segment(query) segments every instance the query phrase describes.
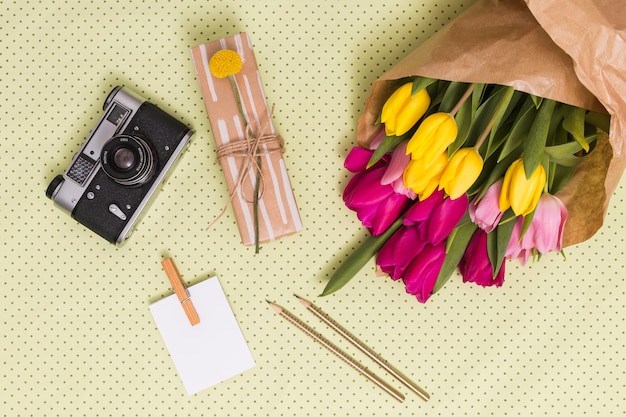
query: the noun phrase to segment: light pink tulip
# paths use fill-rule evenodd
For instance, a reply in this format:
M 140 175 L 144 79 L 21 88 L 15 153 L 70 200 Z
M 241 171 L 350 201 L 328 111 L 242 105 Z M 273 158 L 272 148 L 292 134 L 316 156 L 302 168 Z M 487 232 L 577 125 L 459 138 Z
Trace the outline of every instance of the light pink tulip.
M 548 193 L 544 193 L 541 197 L 535 210 L 533 219 L 533 223 L 536 227 L 534 233 L 534 244 L 538 251 L 542 254 L 552 251 L 560 252 L 562 248 L 563 232 L 568 215 L 567 209 L 559 198 Z
M 498 224 L 503 214 L 499 208 L 499 197 L 501 192 L 503 180 L 499 180 L 488 188 L 485 194 L 480 201 L 471 203 L 468 208 L 470 219 L 483 230 L 488 233 L 492 232 Z
M 562 247 L 563 232 L 568 213 L 566 208 L 559 198 L 545 192 L 540 198 L 534 213 L 532 221 L 530 225 L 520 240 L 521 233 L 523 229 L 524 219 L 521 215 L 516 220 L 511 239 L 509 242 L 505 256 L 510 259 L 519 259 L 521 264 L 525 265 L 530 257 L 535 251 L 544 254 L 553 251 L 560 251 Z

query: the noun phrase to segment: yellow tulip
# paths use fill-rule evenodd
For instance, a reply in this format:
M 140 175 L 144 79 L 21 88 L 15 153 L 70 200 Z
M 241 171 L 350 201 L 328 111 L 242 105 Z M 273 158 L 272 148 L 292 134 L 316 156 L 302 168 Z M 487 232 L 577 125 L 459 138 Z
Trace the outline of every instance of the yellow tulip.
M 475 148 L 463 148 L 455 152 L 442 174 L 439 184 L 439 190 L 444 189 L 451 199 L 455 199 L 466 193 L 467 191 L 474 183 L 479 176 L 483 168 L 483 159 Z
M 412 159 L 407 165 L 403 173 L 403 182 L 406 188 L 413 190 L 418 196 L 421 201 L 427 198 L 438 188 L 440 178 L 448 163 L 448 159 L 447 152 L 442 152 L 429 167 L 425 166 L 424 161 Z
M 516 215 L 526 215 L 533 212 L 540 198 L 546 183 L 546 172 L 542 165 L 539 165 L 529 178 L 526 177 L 523 161 L 523 159 L 518 159 L 508 168 L 505 174 L 499 200 L 499 208 L 503 212 L 510 207 Z
M 424 88 L 412 95 L 412 82 L 408 82 L 395 90 L 382 107 L 381 122 L 385 124 L 386 136 L 399 136 L 404 134 L 409 131 L 426 112 L 430 104 L 430 96 Z
M 456 138 L 458 131 L 458 127 L 454 118 L 450 113 L 438 112 L 431 115 L 424 119 L 407 145 L 407 154 L 411 154 L 412 159 L 420 159 L 424 160 L 427 167 L 439 157 Z

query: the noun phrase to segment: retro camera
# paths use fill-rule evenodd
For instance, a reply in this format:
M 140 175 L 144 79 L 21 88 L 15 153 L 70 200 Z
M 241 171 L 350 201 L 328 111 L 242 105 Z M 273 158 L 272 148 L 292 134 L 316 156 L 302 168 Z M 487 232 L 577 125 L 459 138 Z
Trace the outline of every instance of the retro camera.
M 194 132 L 182 123 L 129 89 L 118 86 L 112 90 L 106 99 L 103 107 L 104 113 L 84 144 L 74 156 L 70 166 L 63 175 L 59 175 L 52 180 L 45 194 L 75 219 L 110 242 L 121 245 L 129 236 L 175 163 L 187 147 Z

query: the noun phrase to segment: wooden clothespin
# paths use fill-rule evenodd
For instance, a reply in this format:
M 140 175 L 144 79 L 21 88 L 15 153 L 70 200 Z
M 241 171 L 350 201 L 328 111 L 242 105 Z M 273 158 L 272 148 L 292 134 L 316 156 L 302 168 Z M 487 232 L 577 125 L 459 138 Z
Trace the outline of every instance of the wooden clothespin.
M 174 291 L 178 298 L 192 326 L 197 325 L 200 321 L 199 317 L 192 303 L 189 293 L 184 285 L 184 283 L 172 259 L 168 258 L 162 261 L 162 265 Z

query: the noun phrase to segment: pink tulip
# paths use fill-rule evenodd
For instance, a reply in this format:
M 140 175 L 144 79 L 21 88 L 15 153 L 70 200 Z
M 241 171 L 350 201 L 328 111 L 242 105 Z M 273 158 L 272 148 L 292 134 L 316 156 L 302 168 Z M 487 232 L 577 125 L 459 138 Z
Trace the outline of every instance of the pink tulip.
M 406 270 L 403 278 L 406 288 L 407 293 L 414 294 L 419 302 L 424 303 L 430 298 L 443 263 L 445 259 L 445 244 L 433 245 L 427 244 L 419 254 L 413 260 Z
M 523 228 L 524 220 L 524 216 L 518 216 L 515 222 L 514 228 L 505 253 L 505 258 L 510 259 L 518 259 L 521 265 L 525 265 L 532 254 L 534 237 L 534 226 L 531 224 L 522 237 L 521 235 Z
M 402 141 L 391 154 L 390 162 L 385 173 L 382 178 L 381 183 L 384 184 L 389 184 L 397 180 L 402 178 L 403 172 L 410 160 L 410 155 L 406 155 L 406 149 L 407 141 Z
M 382 178 L 381 183 L 384 184 L 390 184 L 393 186 L 394 192 L 404 195 L 413 200 L 417 199 L 417 195 L 413 190 L 408 188 L 404 185 L 403 176 L 404 170 L 410 161 L 410 156 L 406 154 L 406 148 L 407 142 L 405 141 L 397 146 L 395 150 L 391 154 L 389 164 L 385 173 Z
M 541 197 L 535 210 L 533 218 L 533 224 L 536 224 L 534 238 L 535 247 L 542 255 L 551 251 L 561 251 L 562 247 L 563 231 L 568 215 L 567 209 L 559 198 L 549 193 L 544 193 Z
M 463 278 L 463 282 L 472 282 L 482 286 L 496 286 L 500 287 L 503 284 L 505 272 L 504 260 L 496 276 L 493 276 L 493 269 L 488 255 L 487 244 L 487 233 L 479 228 L 472 237 L 458 266 L 460 272 Z
M 535 210 L 531 224 L 520 240 L 520 236 L 523 229 L 524 218 L 520 216 L 517 220 L 506 252 L 506 257 L 512 259 L 518 259 L 524 266 L 532 254 L 536 251 L 543 254 L 553 251 L 560 251 L 562 247 L 563 232 L 568 213 L 566 208 L 559 198 L 545 192 L 540 198 Z
M 488 188 L 485 194 L 480 201 L 471 203 L 468 208 L 469 215 L 472 221 L 481 229 L 488 233 L 492 232 L 498 224 L 503 214 L 499 208 L 499 197 L 501 192 L 503 180 L 499 180 Z

